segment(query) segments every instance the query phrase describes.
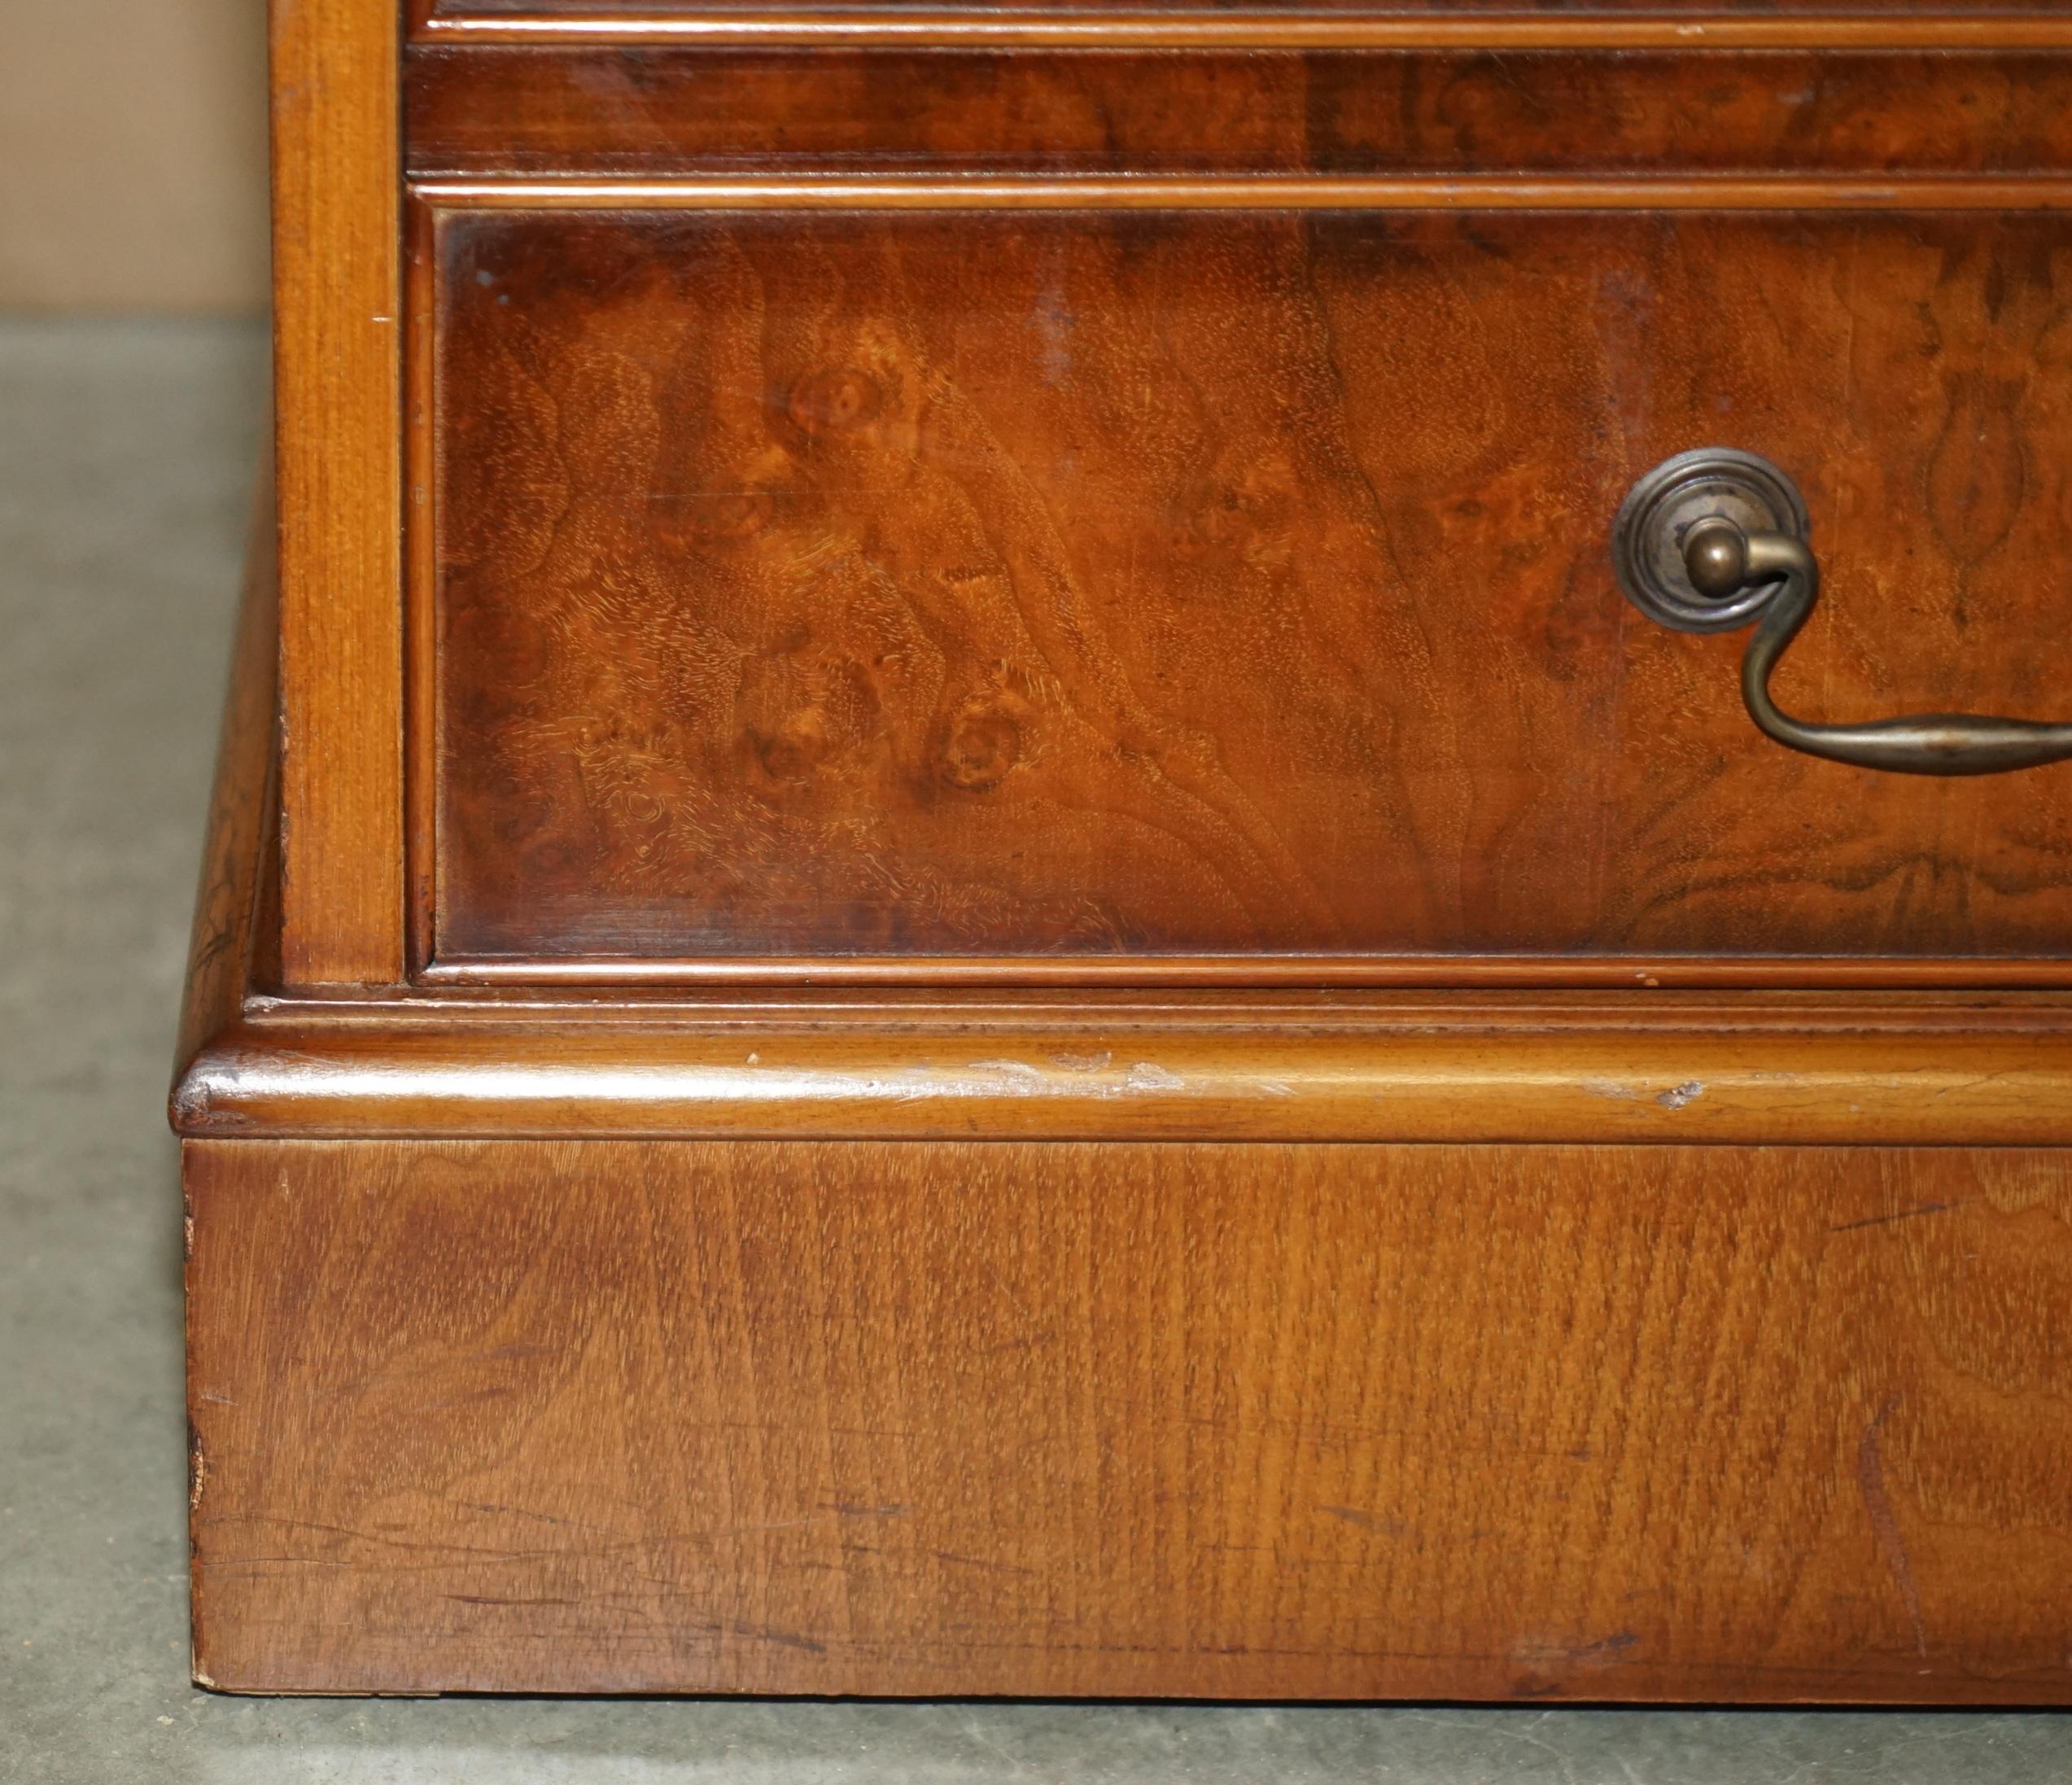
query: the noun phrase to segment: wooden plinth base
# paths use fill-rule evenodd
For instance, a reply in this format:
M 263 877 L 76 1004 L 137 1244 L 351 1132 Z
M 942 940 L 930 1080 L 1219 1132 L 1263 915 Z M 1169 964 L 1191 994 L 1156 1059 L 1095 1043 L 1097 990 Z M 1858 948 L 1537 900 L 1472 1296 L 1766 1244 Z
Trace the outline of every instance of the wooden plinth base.
M 210 1684 L 269 1691 L 584 1691 L 2017 1701 L 2072 1696 L 2072 1165 L 2061 1153 L 1552 1148 L 588 1142 L 200 1144 L 189 1146 L 197 1670 Z

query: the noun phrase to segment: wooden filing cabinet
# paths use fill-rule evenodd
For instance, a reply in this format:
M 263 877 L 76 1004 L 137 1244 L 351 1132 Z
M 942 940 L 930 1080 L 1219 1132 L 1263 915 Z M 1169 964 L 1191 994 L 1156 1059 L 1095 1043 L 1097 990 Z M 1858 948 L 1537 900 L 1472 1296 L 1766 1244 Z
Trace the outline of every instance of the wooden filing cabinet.
M 2061 1702 L 2072 1698 L 2072 12 L 1987 6 L 830 5 L 275 0 L 278 444 L 229 702 L 173 1116 L 186 1143 L 196 1675 L 225 1689 Z

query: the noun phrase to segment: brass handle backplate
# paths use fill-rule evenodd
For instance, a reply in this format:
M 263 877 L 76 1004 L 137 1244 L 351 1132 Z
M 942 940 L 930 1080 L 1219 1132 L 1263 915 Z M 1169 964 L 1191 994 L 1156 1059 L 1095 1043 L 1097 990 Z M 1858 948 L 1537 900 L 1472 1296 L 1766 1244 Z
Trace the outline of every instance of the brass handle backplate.
M 1809 523 L 1800 492 L 1781 470 L 1751 454 L 1721 448 L 1679 453 L 1638 480 L 1622 505 L 1613 530 L 1613 565 L 1622 591 L 1648 617 L 1676 630 L 1706 633 L 1756 625 L 1741 668 L 1742 701 L 1756 724 L 1767 736 L 1797 750 L 1856 766 L 1908 773 L 1956 777 L 2020 769 L 2072 757 L 2072 726 L 1961 713 L 1922 714 L 1851 724 L 1811 724 L 1781 712 L 1770 696 L 1769 682 L 1777 663 L 1805 623 L 1819 595 L 1821 571 L 1807 541 Z

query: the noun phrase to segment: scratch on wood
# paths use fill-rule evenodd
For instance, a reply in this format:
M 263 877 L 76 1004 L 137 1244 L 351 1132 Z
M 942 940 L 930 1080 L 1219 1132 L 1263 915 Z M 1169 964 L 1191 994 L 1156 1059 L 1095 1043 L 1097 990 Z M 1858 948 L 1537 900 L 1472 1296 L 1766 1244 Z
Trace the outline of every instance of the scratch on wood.
M 938 1560 L 953 1564 L 1022 1576 L 1033 1576 L 1038 1573 L 1035 1569 L 994 1560 L 967 1555 L 937 1548 L 930 1552 Z
M 1685 1082 L 1663 1092 L 1657 1097 L 1656 1101 L 1663 1107 L 1673 1110 L 1680 1110 L 1703 1095 L 1707 1087 L 1703 1082 L 1694 1080 Z
M 442 1596 L 449 1602 L 481 1606 L 518 1607 L 565 1606 L 577 1604 L 579 1601 L 564 1598 L 506 1597 L 482 1595 L 447 1594 Z
M 728 1627 L 733 1634 L 816 1655 L 828 1652 L 826 1644 L 792 1632 L 759 1627 L 741 1623 L 736 1623 Z
M 1885 1481 L 1882 1451 L 1882 1430 L 1888 1418 L 1900 1405 L 1901 1397 L 1895 1395 L 1887 1400 L 1866 1428 L 1859 1447 L 1856 1472 L 1859 1486 L 1880 1554 L 1900 1594 L 1910 1620 L 1918 1653 L 1926 1659 L 1928 1651 L 1919 1595 L 1912 1573 L 1908 1551 Z
M 1825 1230 L 1830 1233 L 1838 1233 L 1886 1225 L 1926 1216 L 1947 1212 L 1962 1206 L 1961 1201 L 1930 1201 L 1904 1210 L 1832 1225 Z
M 1321 1503 L 1317 1508 L 1321 1513 L 1360 1529 L 1397 1537 L 1406 1535 L 1408 1528 L 1400 1520 L 1384 1517 L 1351 1507 Z
M 1622 1630 L 1592 1641 L 1582 1642 L 1526 1638 L 1513 1645 L 1509 1657 L 1515 1664 L 1541 1668 L 1605 1664 L 1622 1660 L 1641 1642 L 1637 1633 Z

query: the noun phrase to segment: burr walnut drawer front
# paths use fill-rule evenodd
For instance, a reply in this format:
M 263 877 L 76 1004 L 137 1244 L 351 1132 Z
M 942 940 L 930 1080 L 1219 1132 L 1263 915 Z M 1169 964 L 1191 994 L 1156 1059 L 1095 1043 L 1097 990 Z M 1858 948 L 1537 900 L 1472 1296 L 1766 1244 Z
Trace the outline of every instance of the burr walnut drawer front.
M 435 973 L 1001 970 L 1331 973 L 1707 969 L 2046 976 L 2072 925 L 2072 769 L 2044 763 L 2072 739 L 1962 715 L 2071 710 L 2072 218 L 2001 209 L 1406 208 L 1308 188 L 1134 190 L 782 187 L 586 200 L 455 188 L 417 205 L 414 481 L 430 506 L 417 544 L 413 752 L 422 960 Z

